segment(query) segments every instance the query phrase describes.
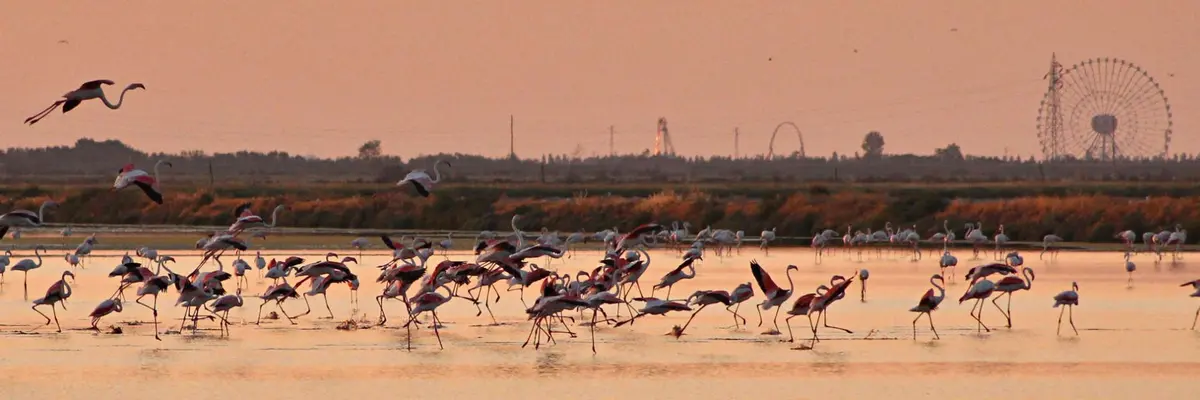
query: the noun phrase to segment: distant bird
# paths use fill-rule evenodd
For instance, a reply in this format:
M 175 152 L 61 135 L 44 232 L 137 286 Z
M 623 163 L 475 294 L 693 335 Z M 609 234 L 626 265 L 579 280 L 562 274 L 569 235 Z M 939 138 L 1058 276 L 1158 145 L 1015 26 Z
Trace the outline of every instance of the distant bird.
M 769 230 L 765 230 L 760 233 L 760 248 L 769 255 L 769 244 L 776 239 L 776 230 L 773 226 L 773 228 Z
M 20 271 L 24 273 L 24 288 L 27 293 L 27 275 L 28 271 L 42 267 L 42 258 L 40 252 L 46 251 L 44 247 L 38 244 L 34 251 L 37 260 L 36 262 L 31 259 L 24 259 L 20 261 L 11 268 L 12 271 Z M 72 273 L 72 278 L 74 277 Z
M 941 270 L 941 273 L 945 273 L 945 268 L 956 267 L 958 259 L 954 256 L 947 250 L 943 254 L 939 261 L 939 266 Z M 951 272 L 955 272 L 953 269 Z M 953 276 L 953 274 L 950 275 Z
M 444 164 L 451 168 L 450 162 L 443 160 L 439 160 L 434 164 L 435 177 L 431 179 L 429 175 L 422 169 L 415 170 L 407 174 L 405 178 L 397 183 L 397 186 L 403 186 L 410 183 L 422 197 L 428 197 L 430 193 L 433 189 L 435 184 L 440 182 L 441 175 L 437 165 Z
M 1076 282 L 1072 282 L 1072 290 L 1064 291 L 1053 297 L 1055 301 L 1053 308 L 1059 308 L 1059 306 L 1063 306 L 1064 310 L 1060 310 L 1060 315 L 1058 321 L 1058 329 L 1055 334 L 1061 333 L 1061 324 L 1062 314 L 1065 309 L 1071 309 L 1068 314 L 1069 322 L 1076 335 L 1078 335 L 1078 332 L 1073 322 L 1073 307 L 1078 305 L 1078 286 Z
M 4 280 L 4 274 L 6 271 L 7 266 L 11 263 L 11 258 L 12 254 L 11 250 L 5 250 L 3 254 L 0 257 L 0 284 L 2 284 Z
M 106 98 L 101 85 L 112 85 L 115 83 L 110 80 L 96 80 L 83 83 L 78 89 L 66 93 L 62 97 L 65 99 L 56 101 L 53 104 L 42 111 L 26 119 L 24 123 L 32 125 L 36 123 L 62 105 L 63 113 L 70 111 L 79 105 L 82 101 L 97 98 L 101 99 L 107 107 L 114 110 L 119 109 L 123 101 L 124 96 L 127 91 L 135 89 L 145 89 L 144 85 L 140 83 L 134 83 L 129 85 L 123 90 L 117 103 L 113 104 Z
M 134 168 L 134 163 L 127 164 L 120 169 L 117 176 L 114 181 L 112 190 L 117 191 L 134 184 L 143 191 L 147 196 L 151 200 L 158 204 L 163 204 L 163 199 L 159 184 L 159 167 L 164 164 L 169 167 L 173 167 L 170 162 L 164 160 L 160 160 L 155 163 L 153 170 L 155 175 L 150 176 L 146 171 Z
M 909 310 L 912 312 L 917 312 L 918 316 L 913 321 L 913 338 L 916 339 L 916 323 L 922 314 L 928 317 L 932 331 L 935 335 L 935 339 L 940 339 L 932 321 L 931 312 L 936 310 L 945 297 L 945 290 L 943 286 L 946 280 L 939 274 L 935 274 L 930 279 L 930 284 L 939 290 L 935 296 L 933 289 L 929 289 L 921 298 L 918 305 Z M 939 285 L 935 280 L 942 282 L 943 285 Z
M 1039 260 L 1043 257 L 1046 252 L 1051 252 L 1051 258 L 1054 259 L 1057 255 L 1059 249 L 1056 247 L 1054 247 L 1055 244 L 1063 241 L 1062 237 L 1052 234 L 1046 234 L 1043 239 L 1043 249 L 1039 256 Z

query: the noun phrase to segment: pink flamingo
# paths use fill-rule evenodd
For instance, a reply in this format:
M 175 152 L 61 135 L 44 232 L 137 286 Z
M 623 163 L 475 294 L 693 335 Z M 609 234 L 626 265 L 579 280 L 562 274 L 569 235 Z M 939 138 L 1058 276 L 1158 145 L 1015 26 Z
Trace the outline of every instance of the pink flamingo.
M 945 297 L 945 290 L 943 286 L 938 284 L 936 281 L 945 282 L 944 278 L 939 274 L 935 274 L 930 279 L 930 284 L 939 290 L 935 296 L 933 289 L 929 289 L 921 298 L 918 305 L 909 311 L 919 313 L 912 323 L 913 327 L 913 339 L 916 340 L 916 335 L 917 331 L 916 324 L 921 315 L 926 315 L 930 323 L 931 329 L 935 336 L 935 340 L 940 339 L 932 320 L 931 313 L 936 310 Z

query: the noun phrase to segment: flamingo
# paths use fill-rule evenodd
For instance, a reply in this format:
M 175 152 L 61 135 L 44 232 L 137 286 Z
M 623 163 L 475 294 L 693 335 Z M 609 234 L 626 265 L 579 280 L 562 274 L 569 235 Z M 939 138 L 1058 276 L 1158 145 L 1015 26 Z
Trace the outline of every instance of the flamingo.
M 67 277 L 75 278 L 74 274 L 70 271 L 64 271 L 60 279 L 49 288 L 44 297 L 34 300 L 32 309 L 46 318 L 46 322 L 43 326 L 49 325 L 51 318 L 47 316 L 36 308 L 47 304 L 51 306 L 55 324 L 57 328 L 57 332 L 62 333 L 61 326 L 57 319 L 55 304 L 61 302 L 65 311 L 65 300 L 71 296 L 72 291 L 66 280 Z
M 42 245 L 38 245 L 34 251 L 37 260 L 36 262 L 31 259 L 24 259 L 20 261 L 11 268 L 12 271 L 20 271 L 24 273 L 24 281 L 23 285 L 27 293 L 27 275 L 28 271 L 42 267 L 42 258 L 40 252 L 45 251 L 45 249 Z
M 616 323 L 618 327 L 631 322 L 645 315 L 664 315 L 672 311 L 691 311 L 692 309 L 684 303 L 668 300 L 663 300 L 651 297 L 639 297 L 632 300 L 645 302 L 644 307 L 638 311 L 638 313 L 629 319 Z M 677 328 L 675 331 L 680 332 Z
M 995 283 L 995 291 L 1002 293 L 991 301 L 1002 313 L 1005 317 L 1007 322 L 1006 327 L 1012 328 L 1011 317 L 1011 297 L 1014 292 L 1020 290 L 1030 290 L 1032 282 L 1035 278 L 1034 270 L 1026 266 L 1022 271 L 1025 279 L 1015 276 L 1007 276 Z M 1002 296 L 1008 296 L 1006 309 L 1002 309 L 996 302 Z
M 963 295 L 959 300 L 960 304 L 967 300 L 977 300 L 973 306 L 970 314 L 977 322 L 977 332 L 981 329 L 986 330 L 990 333 L 990 329 L 982 322 L 981 317 L 983 308 L 982 301 L 991 296 L 995 289 L 995 284 L 991 281 L 984 278 L 978 278 L 970 288 Z M 978 307 L 978 315 L 975 314 Z
M 916 340 L 916 335 L 917 331 L 916 324 L 922 314 L 927 316 L 930 323 L 931 329 L 935 336 L 935 340 L 940 339 L 932 320 L 931 313 L 936 310 L 945 297 L 945 290 L 943 286 L 938 284 L 938 281 L 945 283 L 945 279 L 940 274 L 936 274 L 931 277 L 929 281 L 932 286 L 938 290 L 938 294 L 935 296 L 933 289 L 929 289 L 921 298 L 918 305 L 908 311 L 919 313 L 912 323 L 913 327 L 913 339 Z
M 144 171 L 139 169 L 135 169 L 133 163 L 129 163 L 125 165 L 119 170 L 112 187 L 112 191 L 118 191 L 127 187 L 132 184 L 137 186 L 146 194 L 148 198 L 158 204 L 163 204 L 163 197 L 159 185 L 159 169 L 160 165 L 173 166 L 170 162 L 164 160 L 160 160 L 155 163 L 153 170 L 155 175 L 151 176 Z
M 698 258 L 687 258 L 679 266 L 662 277 L 659 283 L 652 287 L 652 295 L 655 290 L 664 287 L 668 289 L 666 298 L 669 300 L 672 286 L 683 279 L 691 279 L 695 277 L 696 273 L 693 263 Z M 683 271 L 686 268 L 690 270 L 690 274 Z
M 441 286 L 440 289 L 446 289 L 448 295 L 444 296 L 436 291 L 427 292 L 411 298 L 412 308 L 409 321 L 404 325 L 408 330 L 408 349 L 411 350 L 411 325 L 419 314 L 425 312 L 431 312 L 433 321 L 433 327 L 440 349 L 444 349 L 440 336 L 439 329 L 440 322 L 436 313 L 436 309 L 450 300 L 453 296 L 449 287 Z
M 121 312 L 123 308 L 121 300 L 118 298 L 110 298 L 101 302 L 88 316 L 92 318 L 91 323 L 92 324 L 91 329 L 94 330 L 99 331 L 97 325 L 100 319 L 114 312 Z
M 221 319 L 221 328 L 223 336 L 229 336 L 229 329 L 228 314 L 231 309 L 236 307 L 240 307 L 244 305 L 244 301 L 241 295 L 241 289 L 239 288 L 234 295 L 226 295 L 215 300 L 210 308 L 206 306 L 209 312 Z
M 438 160 L 434 165 L 435 177 L 431 179 L 424 169 L 414 170 L 408 173 L 405 178 L 398 182 L 396 186 L 403 186 L 410 183 L 422 197 L 428 197 L 436 184 L 440 182 L 441 174 L 438 168 L 439 164 L 444 164 L 451 168 L 450 162 L 443 160 Z
M 26 210 L 16 210 L 0 215 L 0 239 L 2 239 L 9 229 L 14 229 L 20 227 L 36 227 L 40 226 L 45 222 L 44 217 L 44 212 L 47 207 L 53 207 L 58 205 L 54 201 L 46 200 L 40 207 L 38 213 L 34 214 L 33 212 Z M 14 239 L 18 239 L 17 232 L 14 231 Z
M 1000 224 L 997 229 L 997 232 L 994 237 L 995 247 L 995 253 L 994 257 L 999 258 L 1001 253 L 1001 250 L 1004 244 L 1006 244 L 1009 240 L 1008 236 L 1004 232 L 1004 225 Z
M 974 258 L 972 259 L 978 259 L 981 245 L 987 242 L 987 236 L 982 231 L 982 222 L 979 222 L 973 225 L 968 223 L 969 230 L 965 238 L 973 244 Z
M 1128 252 L 1133 250 L 1133 244 L 1136 239 L 1136 233 L 1131 230 L 1125 230 L 1114 235 L 1114 238 L 1119 238 L 1122 242 Z
M 1132 288 L 1133 284 L 1133 273 L 1136 269 L 1136 265 L 1131 261 L 1131 253 L 1126 251 L 1124 255 L 1125 262 L 1124 267 L 1128 274 L 1127 287 Z
M 797 298 L 788 312 L 789 316 L 785 318 L 785 324 L 789 329 L 789 338 L 788 342 L 794 342 L 794 335 L 790 323 L 790 319 L 802 315 L 807 316 L 810 324 L 810 330 L 815 332 L 816 328 L 812 319 L 811 314 L 814 310 L 812 308 L 814 302 L 821 297 L 818 293 L 809 293 Z M 822 284 L 821 289 L 826 288 Z
M 4 255 L 0 255 L 0 284 L 4 283 L 4 276 L 7 267 L 10 263 L 12 254 L 11 250 L 5 250 L 3 254 Z
M 1043 237 L 1043 250 L 1039 255 L 1039 259 L 1042 259 L 1042 257 L 1048 250 L 1051 254 L 1053 260 L 1056 256 L 1058 251 L 1057 248 L 1052 248 L 1052 244 L 1053 245 L 1057 243 L 1062 242 L 1062 238 L 1056 235 L 1052 234 L 1048 234 Z
M 242 211 L 238 214 L 241 214 L 236 221 L 232 224 L 228 230 L 228 234 L 235 235 L 250 228 L 275 228 L 278 214 L 281 210 L 286 210 L 288 206 L 281 204 L 276 206 L 271 213 L 271 222 L 267 224 L 264 218 L 249 211 L 250 203 L 244 203 L 237 208 Z
M 104 79 L 85 82 L 78 89 L 68 92 L 62 96 L 63 100 L 57 100 L 50 106 L 38 113 L 26 119 L 24 123 L 32 125 L 38 122 L 43 118 L 47 116 L 55 109 L 62 105 L 63 114 L 77 107 L 82 101 L 86 100 L 100 98 L 109 109 L 117 110 L 122 104 L 125 93 L 131 90 L 138 89 L 145 89 L 144 85 L 140 83 L 133 83 L 129 85 L 122 91 L 117 103 L 114 104 L 109 101 L 103 92 L 102 85 L 114 85 L 113 81 Z
M 255 266 L 259 273 L 260 278 L 262 275 L 262 270 L 266 268 L 267 264 L 265 258 L 261 256 L 261 251 L 256 251 Z
M 1189 297 L 1200 297 L 1200 280 L 1192 280 L 1194 281 L 1187 282 L 1180 285 L 1180 287 L 1192 286 L 1195 292 L 1189 295 Z M 1193 323 L 1191 329 L 1194 330 L 1196 329 L 1197 320 L 1200 320 L 1200 308 L 1198 308 L 1195 315 Z
M 859 276 L 861 289 L 860 296 L 860 301 L 865 302 L 866 281 L 869 277 L 869 271 L 866 269 L 861 269 L 858 274 Z
M 722 304 L 728 306 L 733 305 L 729 292 L 721 290 L 698 290 L 688 297 L 686 304 L 690 306 L 700 306 L 692 314 L 688 320 L 678 331 L 680 336 L 697 314 L 709 305 L 716 304 Z
M 362 258 L 362 250 L 369 245 L 368 239 L 364 237 L 360 237 L 353 239 L 350 243 L 351 247 L 359 250 L 359 258 Z
M 762 310 L 768 310 L 773 307 L 778 307 L 789 299 L 793 292 L 794 284 L 790 275 L 791 271 L 799 269 L 794 265 L 789 265 L 786 270 L 786 274 L 789 281 L 789 289 L 783 289 L 779 288 L 766 271 L 755 260 L 751 260 L 751 270 L 760 288 L 766 297 L 758 307 L 760 322 L 758 326 L 762 326 Z M 773 319 L 775 326 L 775 330 L 767 333 L 779 334 L 777 322 L 777 317 L 780 310 L 777 308 L 775 316 Z
M 739 328 L 738 318 L 741 318 L 741 324 L 744 325 L 747 323 L 744 317 L 740 316 L 737 311 L 740 309 L 740 304 L 753 297 L 754 293 L 752 286 L 749 281 L 738 285 L 734 290 L 730 292 L 730 304 L 726 306 L 726 310 L 731 312 L 733 314 L 735 323 L 734 328 L 735 329 Z M 733 307 L 732 311 L 729 307 Z
M 443 255 L 445 256 L 453 246 L 452 233 L 448 232 L 445 239 L 439 242 L 438 245 L 443 251 Z
M 1055 308 L 1059 308 L 1060 306 L 1064 306 L 1060 313 L 1058 321 L 1058 330 L 1055 334 L 1060 334 L 1061 330 L 1061 324 L 1062 314 L 1066 309 L 1070 309 L 1068 316 L 1069 322 L 1077 337 L 1078 336 L 1078 332 L 1073 322 L 1073 307 L 1078 305 L 1079 296 L 1077 292 L 1079 288 L 1076 282 L 1072 282 L 1072 289 L 1070 290 L 1064 291 L 1054 296 L 1055 302 L 1053 306 Z
M 943 275 L 946 268 L 955 268 L 959 260 L 954 256 L 946 249 L 939 261 L 939 266 Z M 954 269 L 952 272 L 951 276 L 953 276 Z M 953 281 L 950 282 L 953 283 Z

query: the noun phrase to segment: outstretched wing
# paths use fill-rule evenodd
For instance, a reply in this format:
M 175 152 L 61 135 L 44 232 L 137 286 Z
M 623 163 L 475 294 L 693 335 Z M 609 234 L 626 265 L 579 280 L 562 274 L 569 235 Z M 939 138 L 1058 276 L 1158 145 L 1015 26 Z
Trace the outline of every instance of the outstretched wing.
M 777 286 L 766 272 L 756 261 L 751 261 L 751 267 L 752 273 L 759 285 L 761 290 L 765 293 L 770 293 L 775 291 L 779 288 Z
M 381 239 L 387 248 L 395 250 L 397 248 L 396 247 L 392 240 L 386 235 L 380 235 Z
M 242 214 L 247 211 L 251 207 L 251 203 L 248 202 L 241 204 L 235 208 L 234 217 L 239 219 L 244 216 Z
M 62 112 L 65 113 L 71 110 L 81 104 L 81 100 L 75 99 L 70 99 L 65 101 L 62 108 Z
M 115 81 L 109 80 L 104 79 L 102 80 L 95 80 L 86 82 L 82 84 L 79 88 L 79 90 L 92 90 L 96 89 L 101 88 L 101 85 L 113 85 Z
M 431 194 L 426 187 L 418 180 L 413 179 L 408 181 L 422 197 L 427 197 Z
M 136 180 L 132 182 L 139 187 L 151 200 L 158 204 L 163 204 L 163 198 L 161 194 L 150 184 L 141 180 Z

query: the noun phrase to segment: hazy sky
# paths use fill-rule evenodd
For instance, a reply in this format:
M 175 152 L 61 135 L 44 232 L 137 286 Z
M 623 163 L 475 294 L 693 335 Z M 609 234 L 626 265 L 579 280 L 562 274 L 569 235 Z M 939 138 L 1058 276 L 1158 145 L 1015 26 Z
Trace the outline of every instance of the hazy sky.
M 618 152 L 637 152 L 652 146 L 656 118 L 667 117 L 677 152 L 685 154 L 732 154 L 733 127 L 740 127 L 742 154 L 765 153 L 772 128 L 782 121 L 793 121 L 803 129 L 809 155 L 857 151 L 865 131 L 882 131 L 888 152 L 926 152 L 954 141 L 970 154 L 1039 153 L 1035 122 L 1052 51 L 1067 66 L 1091 57 L 1117 57 L 1136 62 L 1160 80 L 1173 106 L 1175 127 L 1172 151 L 1200 152 L 1192 133 L 1200 100 L 1200 61 L 1195 42 L 1200 36 L 1200 0 L 848 1 L 514 1 L 138 1 L 68 2 L 11 1 L 0 8 L 0 76 L 6 90 L 0 98 L 0 146 L 67 145 L 79 137 L 116 138 L 152 151 L 253 149 L 328 156 L 351 155 L 365 139 L 382 139 L 385 153 L 407 156 L 444 151 L 501 155 L 508 153 L 508 117 L 515 114 L 518 155 L 532 158 L 544 153 L 608 153 L 608 126 L 615 126 Z M 130 93 L 118 112 L 89 101 L 67 115 L 57 113 L 30 128 L 21 121 L 84 81 L 115 79 L 115 93 L 128 82 L 143 82 L 149 90 Z M 780 134 L 776 153 L 796 150 L 796 136 Z

